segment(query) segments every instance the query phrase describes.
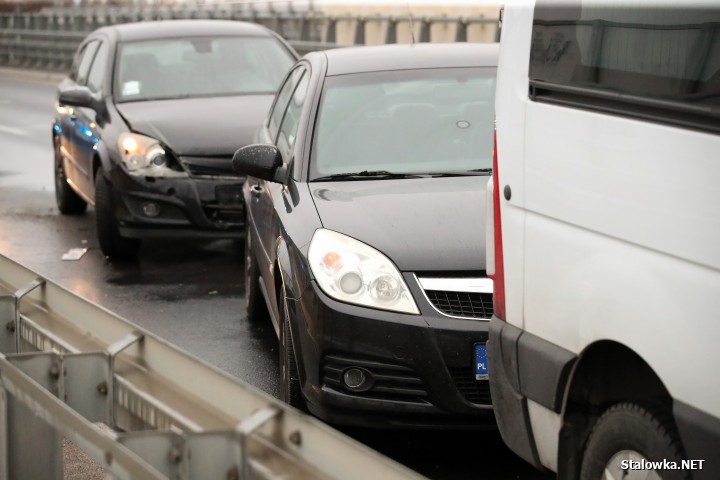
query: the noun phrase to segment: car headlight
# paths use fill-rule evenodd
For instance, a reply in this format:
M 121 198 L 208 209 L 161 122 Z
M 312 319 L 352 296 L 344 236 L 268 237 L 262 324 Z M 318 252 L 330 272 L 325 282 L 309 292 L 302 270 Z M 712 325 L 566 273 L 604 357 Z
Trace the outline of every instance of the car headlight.
M 122 160 L 130 174 L 141 176 L 162 177 L 184 177 L 188 175 L 181 170 L 171 168 L 170 163 L 170 159 L 158 140 L 150 137 L 134 133 L 130 133 L 126 132 L 121 134 L 118 141 Z
M 414 314 L 420 313 L 399 271 L 387 257 L 375 249 L 359 241 L 345 235 L 327 229 L 317 229 L 310 244 L 308 256 L 312 271 L 321 289 L 332 298 L 349 303 L 381 309 Z

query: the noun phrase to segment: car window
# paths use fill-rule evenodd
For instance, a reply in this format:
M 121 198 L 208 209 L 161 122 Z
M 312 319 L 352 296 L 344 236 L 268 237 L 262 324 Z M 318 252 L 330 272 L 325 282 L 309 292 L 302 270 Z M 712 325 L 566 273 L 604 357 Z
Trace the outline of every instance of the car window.
M 284 46 L 275 37 L 197 37 L 139 41 L 120 44 L 115 79 L 114 95 L 117 102 L 141 101 L 145 100 L 257 94 L 274 94 L 287 71 L 295 60 Z
M 98 46 L 99 41 L 92 41 L 85 45 L 75 58 L 73 64 L 70 77 L 79 84 L 84 85 L 87 74 Z
M 299 66 L 288 76 L 276 97 L 275 103 L 268 121 L 268 128 L 270 136 L 274 141 L 277 137 L 279 127 L 291 96 L 301 78 L 302 78 L 306 70 L 305 66 Z
M 87 87 L 94 93 L 101 91 L 105 75 L 109 53 L 109 47 L 107 42 L 101 42 L 96 54 L 87 78 Z
M 296 138 L 300 119 L 300 115 L 306 98 L 309 80 L 309 75 L 305 74 L 302 77 L 292 96 L 282 121 L 282 125 L 277 141 L 277 145 L 285 160 L 289 160 Z
M 478 68 L 448 68 L 374 72 L 334 76 L 325 79 L 312 146 L 310 179 L 333 174 L 383 170 L 395 173 L 467 173 L 471 171 L 491 168 L 494 124 L 494 98 L 496 69 L 492 67 Z

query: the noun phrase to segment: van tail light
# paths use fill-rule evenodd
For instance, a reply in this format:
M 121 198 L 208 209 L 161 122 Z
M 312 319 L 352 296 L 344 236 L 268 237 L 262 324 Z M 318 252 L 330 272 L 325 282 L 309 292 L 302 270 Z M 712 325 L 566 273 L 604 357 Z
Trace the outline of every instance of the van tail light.
M 493 281 L 493 301 L 494 315 L 502 320 L 506 318 L 505 305 L 504 272 L 501 221 L 500 208 L 497 153 L 497 140 L 495 133 L 493 153 L 493 172 L 487 188 L 487 215 L 486 246 L 486 270 L 488 275 Z

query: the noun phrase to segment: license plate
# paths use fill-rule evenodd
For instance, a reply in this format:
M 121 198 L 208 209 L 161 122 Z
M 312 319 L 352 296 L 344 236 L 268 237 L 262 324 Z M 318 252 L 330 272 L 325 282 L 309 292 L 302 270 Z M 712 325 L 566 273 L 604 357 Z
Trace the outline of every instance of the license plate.
M 488 380 L 488 371 L 486 351 L 486 343 L 475 343 L 474 346 L 474 356 L 475 376 L 476 380 Z

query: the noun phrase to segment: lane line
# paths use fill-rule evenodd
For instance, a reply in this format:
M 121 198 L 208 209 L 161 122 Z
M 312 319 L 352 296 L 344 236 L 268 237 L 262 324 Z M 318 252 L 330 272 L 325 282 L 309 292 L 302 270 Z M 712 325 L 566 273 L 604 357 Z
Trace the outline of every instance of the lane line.
M 30 133 L 26 130 L 21 129 L 0 124 L 0 132 L 18 136 L 26 136 Z

